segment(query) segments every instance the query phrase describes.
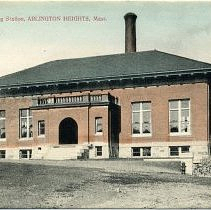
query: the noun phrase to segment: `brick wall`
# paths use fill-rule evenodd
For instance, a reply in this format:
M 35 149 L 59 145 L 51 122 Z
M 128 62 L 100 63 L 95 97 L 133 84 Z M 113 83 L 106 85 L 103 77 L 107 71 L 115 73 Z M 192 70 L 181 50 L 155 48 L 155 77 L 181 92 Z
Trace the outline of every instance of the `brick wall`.
M 208 100 L 207 93 L 207 84 L 203 83 L 198 83 L 194 84 L 190 84 L 140 88 L 132 88 L 97 91 L 92 91 L 91 94 L 105 93 L 109 93 L 119 99 L 119 104 L 121 107 L 121 130 L 119 138 L 120 144 L 142 143 L 157 142 L 207 141 L 208 137 L 208 117 L 207 104 Z M 0 147 L 10 147 L 29 146 L 47 144 L 58 144 L 59 132 L 59 124 L 64 118 L 71 117 L 77 122 L 79 131 L 78 138 L 79 144 L 87 143 L 88 139 L 92 142 L 97 142 L 108 143 L 108 106 L 91 107 L 88 112 L 88 107 L 60 108 L 40 110 L 32 110 L 33 120 L 33 129 L 34 137 L 30 140 L 19 140 L 19 109 L 28 108 L 32 105 L 32 97 L 20 97 L 14 98 L 10 98 L 0 98 L 0 110 L 6 110 L 6 141 L 0 141 Z M 191 113 L 191 135 L 187 136 L 170 136 L 168 123 L 169 119 L 168 102 L 171 99 L 183 99 L 185 98 L 189 98 L 191 103 L 190 107 Z M 137 102 L 140 101 L 151 101 L 152 119 L 152 137 L 132 137 L 131 132 L 131 102 Z M 103 117 L 103 135 L 95 135 L 95 117 Z M 38 129 L 38 120 L 45 120 L 46 126 L 46 133 L 44 138 L 37 137 Z M 59 94 L 59 96 L 64 95 L 78 95 L 88 93 L 89 91 L 80 93 Z M 89 139 L 88 136 L 88 125 L 89 127 Z M 88 121 L 88 114 L 89 116 L 89 124 Z
M 120 136 L 120 142 L 123 143 L 149 142 L 184 141 L 208 141 L 208 117 L 207 105 L 208 99 L 207 84 L 203 83 L 198 83 L 196 84 L 175 85 L 169 86 L 152 87 L 144 88 L 138 88 L 134 89 L 130 88 L 122 90 L 114 90 L 109 92 L 113 95 L 119 97 L 119 101 L 121 108 L 121 116 L 122 130 Z M 185 99 L 190 98 L 191 124 L 191 135 L 182 137 L 178 136 L 174 137 L 169 135 L 169 125 L 168 127 L 169 120 L 168 101 L 172 99 Z M 152 137 L 132 137 L 131 134 L 131 102 L 135 102 L 138 101 L 151 101 L 152 119 Z

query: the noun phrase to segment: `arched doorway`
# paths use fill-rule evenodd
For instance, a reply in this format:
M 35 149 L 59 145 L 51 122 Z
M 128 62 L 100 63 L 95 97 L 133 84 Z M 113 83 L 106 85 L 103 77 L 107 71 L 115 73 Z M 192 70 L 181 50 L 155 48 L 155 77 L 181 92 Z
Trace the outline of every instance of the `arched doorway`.
M 62 120 L 59 126 L 59 144 L 78 144 L 78 126 L 76 122 L 76 121 L 71 118 L 66 118 Z

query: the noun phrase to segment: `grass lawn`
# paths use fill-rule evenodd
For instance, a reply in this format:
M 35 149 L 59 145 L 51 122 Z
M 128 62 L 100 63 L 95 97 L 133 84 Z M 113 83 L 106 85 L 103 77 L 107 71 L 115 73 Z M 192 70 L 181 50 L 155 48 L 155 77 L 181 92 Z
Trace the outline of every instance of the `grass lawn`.
M 211 178 L 195 177 L 188 175 L 182 175 L 175 171 L 170 171 L 161 166 L 156 168 L 156 163 L 145 165 L 139 161 L 134 161 L 130 167 L 127 161 L 114 162 L 110 161 L 80 161 L 70 161 L 32 162 L 12 161 L 14 162 L 0 161 L 0 208 L 211 208 Z M 110 166 L 117 166 L 120 162 L 121 170 L 117 167 L 113 168 Z M 130 170 L 133 164 L 135 170 Z M 102 165 L 102 167 L 94 167 L 97 165 Z M 145 171 L 144 167 L 151 169 Z M 139 165 L 142 170 L 137 170 Z

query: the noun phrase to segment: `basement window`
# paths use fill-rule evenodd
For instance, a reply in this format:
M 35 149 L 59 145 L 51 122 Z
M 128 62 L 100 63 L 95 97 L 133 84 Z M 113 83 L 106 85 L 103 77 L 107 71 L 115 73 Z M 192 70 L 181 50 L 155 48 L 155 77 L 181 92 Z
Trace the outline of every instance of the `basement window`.
M 171 147 L 170 148 L 170 156 L 179 156 L 179 147 L 173 146 Z
M 140 156 L 140 147 L 132 147 L 132 156 L 136 157 L 134 156 Z
M 2 157 L 2 159 L 6 158 L 6 150 L 0 150 L 0 160 Z
M 182 146 L 181 149 L 181 153 L 189 153 L 190 149 L 190 146 Z
M 31 149 L 27 150 L 28 149 L 24 150 L 20 150 L 19 153 L 19 158 L 22 159 L 30 159 L 32 155 L 32 150 Z
M 151 147 L 144 147 L 142 148 L 143 150 L 143 156 L 151 156 Z
M 133 157 L 142 156 L 146 157 L 147 156 L 151 156 L 151 147 L 132 147 L 132 155 Z
M 102 146 L 97 146 L 95 147 L 96 149 L 96 156 L 102 156 Z
M 190 151 L 190 146 L 171 146 L 169 147 L 170 151 L 170 156 L 178 156 L 182 154 L 189 153 Z

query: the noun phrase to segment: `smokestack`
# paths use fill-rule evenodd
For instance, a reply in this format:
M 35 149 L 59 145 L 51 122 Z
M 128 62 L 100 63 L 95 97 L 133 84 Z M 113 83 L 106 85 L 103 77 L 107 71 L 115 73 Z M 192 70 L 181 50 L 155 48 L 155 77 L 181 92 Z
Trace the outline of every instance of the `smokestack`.
M 128 13 L 124 16 L 125 22 L 125 53 L 136 52 L 136 18 L 137 18 L 136 14 L 132 13 Z

